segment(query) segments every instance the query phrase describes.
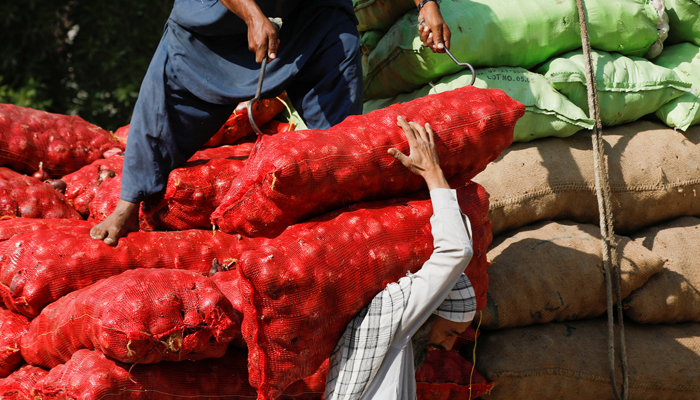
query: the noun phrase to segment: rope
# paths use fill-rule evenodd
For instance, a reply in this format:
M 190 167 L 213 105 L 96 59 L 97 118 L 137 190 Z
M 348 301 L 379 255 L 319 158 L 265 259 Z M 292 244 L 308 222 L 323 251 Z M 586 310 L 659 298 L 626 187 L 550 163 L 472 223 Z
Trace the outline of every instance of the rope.
M 603 266 L 605 274 L 607 301 L 608 333 L 608 348 L 610 375 L 610 380 L 614 395 L 617 400 L 628 400 L 629 381 L 623 318 L 619 260 L 617 254 L 614 236 L 611 196 L 607 159 L 604 153 L 602 134 L 602 126 L 598 101 L 594 69 L 591 54 L 591 46 L 588 32 L 584 0 L 576 0 L 579 16 L 588 94 L 588 101 L 590 118 L 595 120 L 592 136 L 592 144 L 594 159 L 596 193 L 598 202 L 600 220 L 599 224 L 601 229 Z M 622 381 L 622 391 L 618 390 L 615 373 L 616 366 L 615 359 L 615 328 L 613 304 L 613 299 L 617 300 L 617 313 L 619 329 L 619 338 Z

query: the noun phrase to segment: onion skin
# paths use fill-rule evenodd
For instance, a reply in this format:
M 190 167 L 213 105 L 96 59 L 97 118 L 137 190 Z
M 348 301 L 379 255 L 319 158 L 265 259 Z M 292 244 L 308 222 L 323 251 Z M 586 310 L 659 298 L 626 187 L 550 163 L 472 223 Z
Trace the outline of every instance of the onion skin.
M 43 182 L 50 185 L 57 191 L 63 194 L 65 194 L 66 188 L 67 190 L 67 186 L 66 182 L 60 179 L 48 179 Z
M 48 173 L 43 170 L 43 162 L 39 162 L 39 168 L 32 176 L 37 179 L 41 181 L 45 181 L 49 179 L 50 179 L 50 177 Z

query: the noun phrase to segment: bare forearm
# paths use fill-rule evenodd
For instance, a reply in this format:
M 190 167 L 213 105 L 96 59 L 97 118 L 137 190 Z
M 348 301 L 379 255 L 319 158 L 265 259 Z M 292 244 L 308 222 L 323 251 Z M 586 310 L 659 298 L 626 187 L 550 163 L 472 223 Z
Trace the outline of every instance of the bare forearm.
M 255 53 L 256 62 L 261 63 L 266 55 L 271 60 L 275 59 L 279 41 L 277 37 L 277 30 L 267 18 L 254 0 L 220 0 L 223 5 L 245 22 L 248 28 L 248 47 L 251 52 Z
M 429 191 L 438 188 L 442 188 L 451 189 L 445 177 L 443 172 L 438 165 L 437 168 L 427 171 L 422 175 L 425 180 L 428 187 Z
M 257 18 L 265 18 L 265 17 L 261 10 L 254 0 L 220 0 L 222 4 L 232 12 L 239 17 L 249 26 Z

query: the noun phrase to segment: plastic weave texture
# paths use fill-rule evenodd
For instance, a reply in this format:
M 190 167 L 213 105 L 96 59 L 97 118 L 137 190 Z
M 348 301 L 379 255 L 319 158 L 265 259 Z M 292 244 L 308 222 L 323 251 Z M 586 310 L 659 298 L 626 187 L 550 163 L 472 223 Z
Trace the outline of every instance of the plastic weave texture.
M 0 166 L 0 217 L 18 217 L 52 219 L 65 218 L 80 218 L 80 215 L 67 200 L 64 195 L 57 191 L 50 185 L 30 176 L 26 176 L 6 168 Z
M 254 132 L 252 127 L 248 118 L 248 102 L 244 101 L 238 105 L 226 122 L 204 146 L 207 147 L 215 147 L 224 144 L 234 144 L 244 137 L 249 135 Z M 261 127 L 271 120 L 284 109 L 284 103 L 278 99 L 261 99 L 255 102 L 252 108 L 253 118 L 257 126 Z M 286 101 L 286 97 L 283 93 L 280 98 Z
M 203 150 L 198 152 L 186 163 L 170 173 L 165 192 L 157 198 L 150 199 L 142 204 L 140 215 L 140 229 L 145 230 L 170 230 L 207 229 L 211 227 L 210 216 L 222 201 L 232 181 L 243 167 L 252 148 L 252 142 Z M 121 173 L 115 177 L 104 182 L 98 187 L 89 207 L 90 220 L 102 221 L 115 210 L 121 191 Z
M 249 349 L 250 383 L 258 389 L 258 399 L 273 399 L 280 395 L 288 385 L 314 372 L 322 362 L 328 358 L 349 321 L 380 291 L 389 283 L 397 281 L 409 272 L 417 272 L 433 252 L 433 244 L 430 223 L 432 204 L 425 192 L 415 197 L 357 204 L 290 227 L 277 237 L 266 241 L 258 248 L 243 253 L 238 261 L 239 285 L 244 307 L 243 335 Z M 486 249 L 491 240 L 488 212 L 488 195 L 481 186 L 467 180 L 458 184 L 453 180 L 450 185 L 457 190 L 460 207 L 472 224 L 475 255 L 466 270 L 474 286 L 478 299 L 477 307 L 484 308 L 488 283 L 486 276 Z
M 16 370 L 22 364 L 22 358 L 19 352 L 19 346 L 21 338 L 27 331 L 29 326 L 29 320 L 25 317 L 5 309 L 0 309 L 0 378 L 4 378 Z
M 412 173 L 386 152 L 393 147 L 408 155 L 409 146 L 403 131 L 397 124 L 398 115 L 420 124 L 430 123 L 436 135 L 436 145 L 442 169 L 448 179 L 462 171 L 469 179 L 482 170 L 512 143 L 515 122 L 525 113 L 525 107 L 500 90 L 465 87 L 398 104 L 363 115 L 349 117 L 339 124 L 327 130 L 310 130 L 262 137 L 258 146 L 217 210 L 212 215 L 212 222 L 226 232 L 234 232 L 252 236 L 275 236 L 290 225 L 355 202 L 400 197 L 424 188 L 425 184 L 422 178 Z
M 115 156 L 107 159 L 99 159 L 90 164 L 83 167 L 76 171 L 61 178 L 66 184 L 66 188 L 65 195 L 67 199 L 80 214 L 86 219 L 90 213 L 89 207 L 94 198 L 98 188 L 102 183 L 119 175 L 122 173 L 123 157 L 119 156 Z
M 31 393 L 32 388 L 50 372 L 38 366 L 24 365 L 4 379 L 0 379 L 0 397 L 4 400 L 36 400 Z
M 472 368 L 472 364 L 461 356 L 456 350 L 444 351 L 433 351 L 429 352 L 421 369 L 416 371 L 417 398 L 423 400 L 471 400 L 489 392 L 494 385 Z
M 230 348 L 224 357 L 193 362 L 165 362 L 131 366 L 108 358 L 96 351 L 86 350 L 78 350 L 69 361 L 52 369 L 48 375 L 34 388 L 34 393 L 42 398 L 138 400 L 209 399 L 248 400 L 255 397 L 255 389 L 248 384 L 247 361 L 247 351 L 243 349 Z M 281 399 L 320 400 L 323 394 L 327 369 L 327 363 L 310 378 L 294 383 Z
M 38 315 L 44 307 L 68 293 L 88 286 L 102 279 L 119 274 L 127 270 L 139 268 L 157 268 L 184 269 L 208 275 L 215 258 L 222 262 L 230 258 L 238 258 L 242 251 L 255 246 L 255 240 L 222 233 L 202 230 L 193 230 L 173 232 L 134 232 L 121 239 L 115 248 L 89 237 L 89 228 L 80 220 L 78 226 L 72 229 L 66 227 L 59 230 L 40 230 L 17 236 L 0 244 L 0 294 L 7 308 L 30 317 Z
M 74 352 L 81 349 L 95 349 L 112 358 L 123 362 L 148 364 L 166 360 L 171 361 L 220 357 L 224 355 L 229 344 L 233 341 L 240 341 L 240 317 L 210 278 L 192 271 L 161 269 L 135 269 L 101 281 L 86 288 L 70 293 L 50 305 L 29 324 L 29 331 L 22 337 L 21 350 L 23 358 L 30 364 L 52 368 L 69 360 Z
M 4 165 L 18 172 L 31 174 L 39 169 L 39 163 L 43 162 L 43 169 L 50 175 L 57 178 L 75 171 L 83 166 L 103 157 L 103 153 L 114 148 L 124 149 L 123 143 L 107 131 L 87 122 L 78 116 L 60 115 L 7 104 L 0 104 L 0 165 Z

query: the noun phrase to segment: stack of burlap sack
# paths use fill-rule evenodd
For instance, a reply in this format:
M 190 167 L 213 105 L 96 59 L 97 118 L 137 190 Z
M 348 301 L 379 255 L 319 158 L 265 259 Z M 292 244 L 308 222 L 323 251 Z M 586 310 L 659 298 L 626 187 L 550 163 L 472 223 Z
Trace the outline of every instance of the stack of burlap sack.
M 603 267 L 591 138 L 583 132 L 566 139 L 552 138 L 513 145 L 475 179 L 490 193 L 490 215 L 495 237 L 488 254 L 490 283 L 486 309 L 474 320 L 484 330 L 476 347 L 476 368 L 495 385 L 487 399 L 613 399 L 613 393 L 609 381 L 608 336 L 605 277 Z M 681 133 L 649 120 L 603 130 L 608 165 L 622 292 L 631 399 L 700 399 L 700 217 L 700 139 L 700 126 Z
M 516 126 L 514 144 L 474 179 L 489 191 L 494 240 L 489 252 L 489 287 L 487 308 L 474 319 L 482 333 L 476 345 L 476 368 L 495 385 L 485 399 L 614 399 L 610 378 L 606 291 L 591 136 L 579 26 L 575 0 L 530 0 L 523 2 L 483 0 L 453 0 L 440 2 L 441 11 L 452 31 L 451 50 L 458 59 L 478 67 L 475 86 L 502 89 L 528 109 Z M 628 1 L 585 0 L 586 5 L 610 183 L 620 269 L 627 359 L 629 365 L 630 399 L 700 399 L 700 126 L 700 83 L 700 0 Z M 471 72 L 459 69 L 449 57 L 422 47 L 417 30 L 417 14 L 412 0 L 393 1 L 359 0 L 354 3 L 362 32 L 365 76 L 365 112 L 469 84 Z M 621 363 L 617 357 L 617 384 L 621 386 Z

